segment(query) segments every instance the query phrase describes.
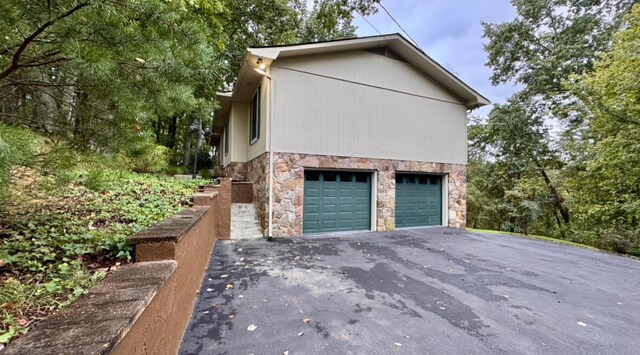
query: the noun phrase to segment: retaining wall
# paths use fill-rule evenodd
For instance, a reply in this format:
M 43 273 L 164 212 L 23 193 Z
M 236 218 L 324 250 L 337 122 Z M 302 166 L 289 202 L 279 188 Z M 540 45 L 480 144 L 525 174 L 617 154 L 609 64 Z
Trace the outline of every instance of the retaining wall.
M 216 239 L 230 239 L 231 179 L 221 179 L 219 186 L 205 188 L 205 192 L 194 195 L 194 207 L 186 209 L 129 238 L 128 242 L 135 247 L 134 262 L 119 269 L 97 284 L 70 306 L 46 319 L 4 350 L 3 354 L 132 354 L 174 354 L 178 352 L 181 340 L 191 315 L 200 285 Z

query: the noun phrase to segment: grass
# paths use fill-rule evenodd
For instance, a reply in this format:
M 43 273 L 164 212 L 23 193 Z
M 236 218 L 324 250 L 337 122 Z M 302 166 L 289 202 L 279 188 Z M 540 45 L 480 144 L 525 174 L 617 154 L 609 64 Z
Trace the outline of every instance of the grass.
M 490 230 L 467 228 L 468 231 L 479 233 L 492 234 L 507 235 L 531 239 L 544 241 L 570 246 L 576 247 L 593 250 L 596 250 L 605 251 L 592 246 L 550 237 L 537 235 L 526 235 L 519 233 L 515 233 L 502 231 Z

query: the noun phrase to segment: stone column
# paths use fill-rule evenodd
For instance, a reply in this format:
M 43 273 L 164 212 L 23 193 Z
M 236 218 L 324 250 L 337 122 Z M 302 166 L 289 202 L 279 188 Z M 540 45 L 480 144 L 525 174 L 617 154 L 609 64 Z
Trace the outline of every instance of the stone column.
M 466 228 L 466 165 L 462 164 L 447 164 L 446 169 L 448 172 L 448 193 L 449 197 L 448 202 L 448 209 L 447 214 L 449 227 L 460 228 Z
M 377 194 L 376 217 L 376 230 L 380 232 L 385 231 L 390 231 L 395 229 L 395 188 L 396 190 L 395 173 L 393 170 L 379 170 L 377 174 Z

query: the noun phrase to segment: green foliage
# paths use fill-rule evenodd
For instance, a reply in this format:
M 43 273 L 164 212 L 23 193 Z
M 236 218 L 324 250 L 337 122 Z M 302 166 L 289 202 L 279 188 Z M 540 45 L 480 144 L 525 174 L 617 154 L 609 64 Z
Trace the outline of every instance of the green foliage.
M 5 125 L 0 122 L 0 194 L 9 186 L 12 168 L 18 165 L 28 164 L 33 158 L 35 151 L 35 147 L 34 136 L 29 132 L 23 129 L 12 127 Z
M 54 190 L 41 191 L 37 189 L 18 192 L 21 197 L 0 216 L 0 232 L 2 236 L 0 247 L 0 258 L 13 277 L 4 282 L 0 289 L 0 304 L 12 304 L 11 309 L 1 307 L 4 331 L 18 334 L 25 327 L 16 322 L 22 319 L 30 320 L 38 316 L 37 309 L 52 309 L 65 306 L 91 286 L 100 275 L 89 271 L 85 265 L 96 260 L 111 265 L 117 261 L 125 261 L 131 259 L 131 247 L 125 243 L 127 237 L 175 213 L 183 206 L 187 205 L 199 182 L 102 169 L 93 169 L 85 171 L 76 171 L 71 182 Z
M 500 24 L 484 24 L 490 66 L 494 70 L 492 78 L 493 84 L 511 82 L 522 84 L 522 90 L 510 98 L 505 105 L 496 105 L 487 120 L 477 120 L 470 130 L 472 164 L 469 170 L 469 220 L 474 226 L 548 235 L 591 245 L 610 250 L 637 255 L 640 249 L 640 122 L 637 118 L 640 113 L 640 44 L 640 8 L 637 4 L 628 14 L 633 1 L 607 1 L 553 0 L 531 1 L 515 0 L 517 15 L 513 21 Z
M 589 138 L 594 143 L 587 147 L 587 159 L 574 166 L 569 182 L 574 190 L 573 207 L 578 216 L 575 228 L 578 237 L 609 249 L 636 255 L 640 255 L 640 118 L 640 27 L 640 6 L 636 4 L 626 18 L 626 27 L 615 35 L 613 49 L 602 55 L 596 64 L 594 72 L 578 77 L 570 85 L 593 114 L 588 126 Z
M 171 154 L 171 150 L 167 147 L 146 142 L 142 142 L 137 144 L 127 147 L 126 151 L 120 154 L 119 158 L 124 165 L 128 170 L 140 173 L 158 173 L 167 171 L 170 164 Z
M 56 309 L 65 307 L 74 301 L 96 282 L 104 277 L 104 273 L 100 272 L 88 274 L 82 264 L 75 260 L 68 263 L 59 264 L 58 274 L 45 283 L 34 277 L 21 280 L 11 277 L 4 281 L 0 290 L 0 313 L 2 323 L 0 334 L 0 344 L 5 344 L 13 337 L 27 332 L 29 324 Z
M 24 124 L 48 138 L 68 140 L 75 149 L 118 153 L 150 128 L 152 117 L 159 115 L 169 115 L 179 112 L 191 112 L 207 118 L 214 106 L 215 91 L 221 82 L 220 76 L 223 66 L 217 55 L 224 46 L 219 19 L 224 10 L 218 0 L 187 1 L 98 2 L 69 0 L 50 2 L 29 0 L 21 2 L 3 2 L 0 6 L 0 27 L 4 42 L 0 50 L 0 101 L 3 107 L 0 117 L 4 121 Z
M 489 41 L 485 48 L 489 56 L 488 65 L 494 70 L 491 79 L 494 84 L 514 81 L 524 85 L 523 91 L 533 94 L 543 94 L 550 98 L 565 94 L 566 90 L 561 83 L 572 74 L 579 74 L 590 70 L 599 52 L 608 48 L 612 34 L 618 27 L 619 14 L 634 1 L 607 0 L 601 1 L 567 0 L 513 0 L 512 3 L 518 13 L 513 21 L 497 24 L 483 23 L 484 35 Z

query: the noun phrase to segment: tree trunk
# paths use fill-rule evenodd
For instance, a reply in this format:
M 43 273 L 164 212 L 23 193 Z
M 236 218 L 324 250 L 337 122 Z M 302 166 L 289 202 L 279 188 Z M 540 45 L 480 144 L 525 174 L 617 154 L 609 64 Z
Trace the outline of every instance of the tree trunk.
M 189 167 L 189 165 L 191 153 L 191 143 L 192 139 L 190 129 L 191 124 L 190 119 L 188 123 L 187 121 L 186 130 L 186 134 L 184 148 L 184 156 L 183 165 L 186 171 Z
M 77 92 L 76 97 L 76 103 L 75 108 L 73 114 L 73 123 L 72 127 L 73 141 L 76 146 L 77 147 L 83 150 L 87 148 L 88 144 L 88 138 L 89 136 L 87 131 L 88 127 L 86 120 L 89 115 L 88 102 L 88 94 L 84 92 Z
M 177 129 L 177 117 L 178 116 L 174 115 L 169 119 L 168 132 L 167 147 L 174 150 L 175 146 Z
M 565 235 L 562 223 L 557 213 L 557 209 L 555 207 L 554 209 L 554 216 L 558 225 L 560 233 L 562 239 L 565 239 L 566 236 Z
M 162 129 L 163 123 L 161 118 L 157 118 L 153 125 L 152 125 L 154 129 L 155 132 L 156 144 L 160 144 L 161 143 Z
M 539 166 L 539 170 L 544 179 L 551 194 L 554 200 L 554 204 L 560 213 L 565 224 L 568 224 L 570 221 L 570 216 L 569 211 L 563 204 L 563 199 L 558 191 L 551 181 L 547 174 L 545 170 Z

